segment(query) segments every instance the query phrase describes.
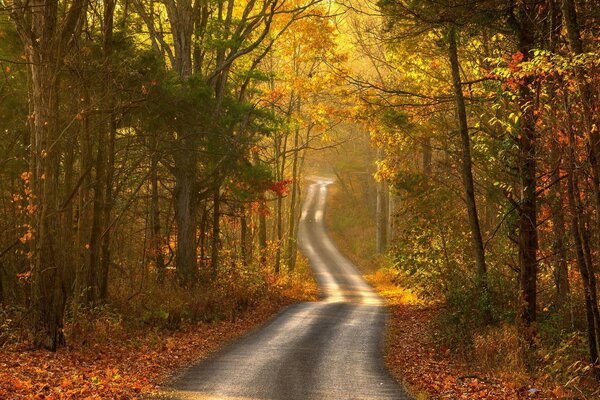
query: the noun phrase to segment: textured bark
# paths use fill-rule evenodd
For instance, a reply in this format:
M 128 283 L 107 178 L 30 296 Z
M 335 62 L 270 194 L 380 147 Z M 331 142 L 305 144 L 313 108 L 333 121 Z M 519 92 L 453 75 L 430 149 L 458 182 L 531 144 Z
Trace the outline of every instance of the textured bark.
M 251 258 L 251 240 L 249 232 L 248 220 L 248 216 L 243 206 L 241 210 L 242 215 L 240 217 L 240 257 L 242 261 L 243 265 L 249 265 Z
M 187 77 L 191 75 L 192 71 L 192 38 L 194 23 L 194 16 L 192 2 L 191 0 L 167 0 L 165 3 L 167 12 L 170 22 L 174 51 L 175 60 L 174 70 L 182 77 Z
M 174 201 L 177 231 L 176 263 L 180 284 L 185 285 L 193 285 L 197 278 L 196 215 L 198 200 L 198 189 L 197 184 L 198 170 L 196 149 L 197 145 L 193 132 L 189 132 L 185 127 L 180 126 L 177 133 L 174 175 L 176 183 Z M 170 23 L 174 51 L 172 68 L 176 71 L 182 81 L 187 81 L 192 72 L 192 39 L 194 24 L 194 12 L 192 0 L 166 0 L 165 4 Z
M 267 221 L 265 213 L 266 207 L 266 203 L 263 197 L 259 200 L 260 206 L 259 218 L 258 235 L 258 240 L 260 257 L 260 261 L 261 265 L 265 265 L 267 260 L 266 258 L 267 254 Z
M 99 240 L 100 252 L 100 261 L 98 266 L 97 283 L 96 283 L 98 290 L 97 299 L 101 301 L 105 301 L 108 295 L 108 283 L 109 269 L 111 257 L 110 248 L 110 228 L 112 207 L 113 201 L 112 197 L 113 193 L 114 154 L 115 150 L 114 145 L 117 126 L 116 117 L 114 111 L 114 103 L 113 88 L 111 84 L 113 80 L 113 40 L 114 16 L 116 4 L 116 0 L 105 0 L 103 14 L 104 14 L 103 25 L 103 46 L 106 81 L 108 82 L 106 99 L 107 99 L 108 118 L 104 130 L 104 144 L 107 148 L 104 162 L 106 163 L 102 170 L 102 187 L 104 191 L 101 206 L 103 231 Z

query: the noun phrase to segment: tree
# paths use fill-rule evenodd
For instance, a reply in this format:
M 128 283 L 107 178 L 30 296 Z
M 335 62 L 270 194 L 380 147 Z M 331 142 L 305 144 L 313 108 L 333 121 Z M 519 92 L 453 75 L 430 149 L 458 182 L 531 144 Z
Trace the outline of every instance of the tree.
M 26 58 L 29 65 L 29 86 L 31 114 L 31 158 L 27 182 L 31 187 L 31 206 L 36 209 L 31 227 L 33 238 L 32 245 L 33 257 L 32 280 L 33 321 L 35 335 L 34 344 L 53 350 L 64 341 L 61 329 L 67 294 L 65 283 L 65 266 L 59 258 L 61 221 L 64 217 L 64 208 L 61 203 L 59 183 L 60 175 L 60 161 L 63 150 L 64 140 L 60 135 L 61 129 L 59 117 L 59 89 L 61 70 L 66 55 L 80 32 L 82 19 L 85 15 L 87 2 L 83 0 L 76 0 L 64 8 L 57 2 L 32 1 L 26 4 L 16 0 L 10 3 L 12 17 L 26 52 Z

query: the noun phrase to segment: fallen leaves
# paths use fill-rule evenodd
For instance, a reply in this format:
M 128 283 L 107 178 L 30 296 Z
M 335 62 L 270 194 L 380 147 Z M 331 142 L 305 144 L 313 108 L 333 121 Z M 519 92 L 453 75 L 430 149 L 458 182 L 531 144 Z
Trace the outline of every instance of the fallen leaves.
M 111 338 L 106 343 L 87 346 L 61 348 L 56 353 L 28 349 L 23 346 L 0 350 L 0 399 L 43 399 L 47 400 L 78 399 L 139 399 L 151 393 L 176 370 L 205 357 L 228 342 L 262 323 L 282 307 L 284 303 L 264 303 L 233 322 L 225 321 L 189 326 L 179 332 L 141 332 L 129 338 Z
M 431 321 L 435 313 L 442 311 L 438 306 L 408 304 L 392 301 L 390 305 L 390 313 L 388 321 L 388 335 L 386 349 L 386 364 L 395 377 L 406 384 L 407 388 L 418 398 L 426 398 L 430 400 L 459 399 L 515 400 L 520 399 L 576 399 L 576 395 L 561 387 L 553 387 L 547 382 L 535 381 L 528 377 L 514 375 L 473 371 L 459 356 L 448 349 L 437 349 L 431 341 Z

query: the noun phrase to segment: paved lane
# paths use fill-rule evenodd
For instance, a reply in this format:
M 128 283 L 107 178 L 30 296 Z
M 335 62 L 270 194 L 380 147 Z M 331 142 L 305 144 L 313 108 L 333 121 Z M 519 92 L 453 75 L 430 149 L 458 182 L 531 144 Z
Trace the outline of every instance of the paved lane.
M 299 230 L 299 247 L 308 258 L 315 273 L 322 295 L 322 302 L 296 304 L 285 309 L 262 328 L 244 337 L 207 359 L 188 369 L 170 385 L 166 393 L 171 399 L 280 400 L 410 399 L 403 390 L 389 375 L 383 364 L 381 349 L 385 318 L 385 309 L 380 299 L 363 279 L 352 263 L 339 252 L 326 234 L 323 218 L 329 181 L 320 180 L 310 186 L 302 212 Z

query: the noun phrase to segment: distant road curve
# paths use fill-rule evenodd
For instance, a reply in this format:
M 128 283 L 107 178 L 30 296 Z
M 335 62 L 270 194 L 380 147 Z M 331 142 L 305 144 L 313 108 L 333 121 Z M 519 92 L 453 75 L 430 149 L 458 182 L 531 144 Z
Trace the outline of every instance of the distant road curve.
M 323 220 L 327 191 L 330 180 L 317 178 L 309 187 L 302 211 L 299 233 L 299 246 L 311 263 L 323 297 L 322 301 L 301 303 L 288 307 L 263 327 L 228 346 L 211 357 L 189 368 L 166 388 L 163 395 L 171 399 L 280 400 L 411 399 L 391 377 L 384 366 L 382 354 L 382 338 L 386 312 L 381 300 L 363 279 L 353 264 L 340 253 L 327 235 Z

